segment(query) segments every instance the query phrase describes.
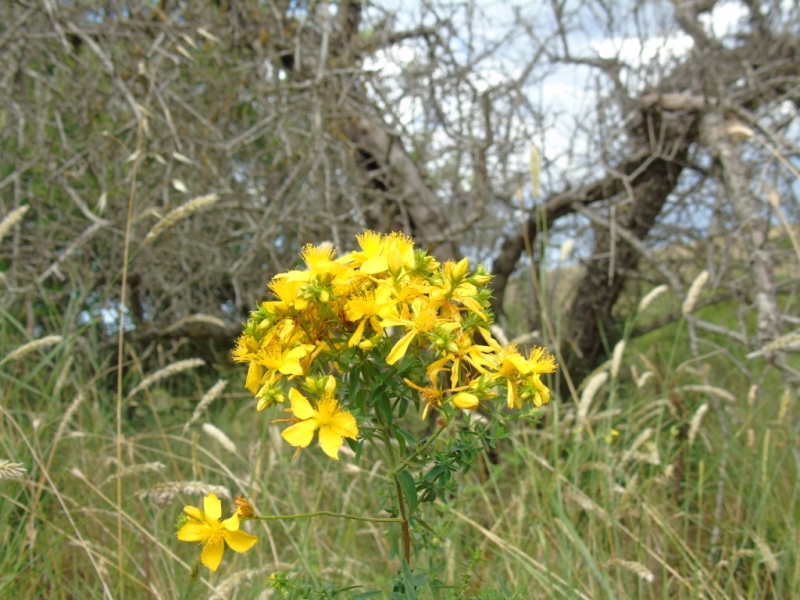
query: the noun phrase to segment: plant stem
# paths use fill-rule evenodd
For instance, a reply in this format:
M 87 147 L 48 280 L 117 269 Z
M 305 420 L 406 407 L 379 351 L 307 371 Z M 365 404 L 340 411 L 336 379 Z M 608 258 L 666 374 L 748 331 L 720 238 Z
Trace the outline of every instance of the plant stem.
M 409 466 L 412 460 L 418 456 L 426 454 L 426 452 L 444 431 L 448 427 L 446 425 L 438 428 L 428 439 L 423 446 L 416 450 L 405 460 L 400 465 L 401 469 L 403 467 Z
M 391 517 L 365 517 L 327 511 L 316 511 L 316 512 L 287 515 L 274 515 L 253 517 L 254 520 L 268 521 L 287 520 L 293 520 L 318 517 L 323 516 L 359 521 L 383 523 L 402 522 L 403 518 Z
M 402 532 L 403 554 L 406 563 L 410 565 L 410 533 L 408 517 L 406 513 L 402 490 L 396 474 L 398 470 L 397 463 L 387 423 L 384 420 L 380 410 L 375 410 L 375 414 L 380 426 L 381 434 L 387 449 L 387 456 L 389 460 L 389 464 L 395 486 L 395 493 L 397 500 L 398 507 L 401 517 L 400 521 Z
M 401 516 L 400 522 L 401 522 L 403 541 L 403 549 L 405 562 L 410 565 L 410 534 L 408 518 L 406 514 L 401 487 L 398 479 L 396 475 L 393 475 L 398 503 L 399 509 Z

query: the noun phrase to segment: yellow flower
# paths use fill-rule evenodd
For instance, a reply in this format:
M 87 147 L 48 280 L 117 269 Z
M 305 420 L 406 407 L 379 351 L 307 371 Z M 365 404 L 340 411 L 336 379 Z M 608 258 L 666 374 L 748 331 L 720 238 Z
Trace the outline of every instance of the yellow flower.
M 384 251 L 389 271 L 396 277 L 401 274 L 401 269 L 411 270 L 414 266 L 414 243 L 412 239 L 404 234 L 397 232 L 393 232 L 384 238 L 385 249 Z
M 441 358 L 433 362 L 427 369 L 429 376 L 438 373 L 448 362 L 452 361 L 452 364 L 450 376 L 452 385 L 456 385 L 460 382 L 462 362 L 467 363 L 473 368 L 480 373 L 486 373 L 486 367 L 492 367 L 491 353 L 492 348 L 488 346 L 474 344 L 473 340 L 462 334 L 453 342 L 457 349 L 453 352 L 448 352 Z
M 405 355 L 411 342 L 418 334 L 431 332 L 441 321 L 437 314 L 436 308 L 432 302 L 423 302 L 423 297 L 414 300 L 412 306 L 413 316 L 409 319 L 390 317 L 384 319 L 381 323 L 383 327 L 392 326 L 403 326 L 410 329 L 393 347 L 386 359 L 387 365 L 393 365 Z
M 378 317 L 382 318 L 398 315 L 394 305 L 396 301 L 391 298 L 391 291 L 385 287 L 380 287 L 374 292 L 368 291 L 362 296 L 353 297 L 345 306 L 345 315 L 350 322 L 360 322 L 348 343 L 348 348 L 359 344 L 363 335 L 365 325 L 368 320 L 375 333 L 382 334 L 383 328 Z
M 325 244 L 318 246 L 308 244 L 302 249 L 301 257 L 308 268 L 307 270 L 295 270 L 276 275 L 275 280 L 284 279 L 288 282 L 309 282 L 315 280 L 326 284 L 345 271 L 346 267 L 334 261 L 335 251 L 331 245 Z
M 274 339 L 262 348 L 259 363 L 273 373 L 276 371 L 284 375 L 299 376 L 304 374 L 304 369 L 300 361 L 306 357 L 315 347 L 309 344 L 301 344 L 293 348 L 287 348 L 282 345 L 278 339 Z
M 204 498 L 204 511 L 192 506 L 183 507 L 188 520 L 177 533 L 177 538 L 182 541 L 189 542 L 201 542 L 203 546 L 200 559 L 203 564 L 212 571 L 216 571 L 220 564 L 223 556 L 225 544 L 238 553 L 243 553 L 253 547 L 257 541 L 256 537 L 239 530 L 240 521 L 238 512 L 221 522 L 221 503 L 215 494 L 211 493 Z
M 554 373 L 557 367 L 555 357 L 547 352 L 545 348 L 539 347 L 532 348 L 528 358 L 522 357 L 514 345 L 509 345 L 502 349 L 497 358 L 497 370 L 495 378 L 502 377 L 506 379 L 508 388 L 507 403 L 509 408 L 515 407 L 520 408 L 522 403 L 519 391 L 520 384 L 528 384 L 525 386 L 532 389 L 526 395 L 538 407 L 549 402 L 549 390 L 540 379 L 540 374 Z
M 308 307 L 308 301 L 301 296 L 301 287 L 303 283 L 303 279 L 289 276 L 294 272 L 278 275 L 270 282 L 269 286 L 272 291 L 279 299 L 278 301 L 266 302 L 261 305 L 267 310 L 275 314 L 284 315 L 292 308 L 301 311 Z
M 381 273 L 388 270 L 388 264 L 385 257 L 382 256 L 385 244 L 380 234 L 370 231 L 366 231 L 356 237 L 358 242 L 362 249 L 362 252 L 354 252 L 351 256 L 355 263 L 360 266 L 360 272 L 372 275 Z
M 403 380 L 406 384 L 420 393 L 425 403 L 422 415 L 423 421 L 427 416 L 428 412 L 431 407 L 437 407 L 441 406 L 442 402 L 443 391 L 438 386 L 435 381 L 433 387 L 422 387 L 416 384 L 407 378 L 403 378 Z
M 282 437 L 291 445 L 299 449 L 308 447 L 313 439 L 314 432 L 319 430 L 319 442 L 323 451 L 333 459 L 338 460 L 338 452 L 344 442 L 344 438 L 357 439 L 358 432 L 356 420 L 350 412 L 341 410 L 337 401 L 333 395 L 335 388 L 335 379 L 330 375 L 325 388 L 325 392 L 317 404 L 317 409 L 314 409 L 308 400 L 293 387 L 289 392 L 292 412 L 296 423 L 282 432 Z
M 557 369 L 557 365 L 555 356 L 551 354 L 543 347 L 533 347 L 527 360 L 531 373 L 540 374 L 554 373 Z

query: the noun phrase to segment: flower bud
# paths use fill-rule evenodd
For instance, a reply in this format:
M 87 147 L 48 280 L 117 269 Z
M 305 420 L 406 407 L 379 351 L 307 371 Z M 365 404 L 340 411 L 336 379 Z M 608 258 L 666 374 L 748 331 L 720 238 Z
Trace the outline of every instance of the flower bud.
M 236 506 L 236 512 L 237 516 L 241 519 L 249 518 L 254 516 L 255 512 L 252 506 L 248 500 L 241 496 L 237 496 L 234 502 Z
M 469 260 L 465 257 L 457 263 L 451 265 L 449 276 L 451 282 L 456 283 L 462 280 L 468 272 L 469 268 Z
M 466 392 L 460 392 L 452 399 L 455 406 L 461 409 L 470 410 L 476 409 L 479 405 L 479 399 L 473 394 Z

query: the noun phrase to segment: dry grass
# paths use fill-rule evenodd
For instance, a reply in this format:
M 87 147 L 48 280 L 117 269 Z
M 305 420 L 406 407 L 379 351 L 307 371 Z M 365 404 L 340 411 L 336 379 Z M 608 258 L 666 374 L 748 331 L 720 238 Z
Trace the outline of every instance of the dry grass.
M 423 515 L 431 530 L 418 526 L 415 565 L 442 564 L 436 574 L 443 582 L 489 599 L 500 579 L 508 591 L 525 590 L 521 598 L 575 597 L 685 598 L 790 597 L 800 593 L 795 509 L 798 486 L 790 441 L 794 434 L 790 404 L 777 393 L 773 400 L 749 404 L 747 389 L 725 390 L 723 381 L 700 384 L 683 378 L 679 386 L 669 383 L 676 373 L 661 371 L 642 388 L 628 374 L 633 359 L 639 371 L 649 366 L 622 353 L 616 382 L 604 370 L 585 385 L 577 420 L 570 404 L 554 399 L 540 427 L 518 422 L 500 448 L 500 460 L 459 476 L 459 490 L 448 502 L 426 505 Z M 257 597 L 265 591 L 269 574 L 283 570 L 315 589 L 356 585 L 358 591 L 387 589 L 399 563 L 385 526 L 325 519 L 257 524 L 252 531 L 261 538 L 256 550 L 245 555 L 227 554 L 220 572 L 192 577 L 198 549 L 176 541 L 172 524 L 184 504 L 196 504 L 212 490 L 228 505 L 237 493 L 249 497 L 260 515 L 327 510 L 367 515 L 378 514 L 383 504 L 379 482 L 386 466 L 367 452 L 357 464 L 349 453 L 336 465 L 310 448 L 296 460 L 270 420 L 280 414 L 257 415 L 249 393 L 223 392 L 221 383 L 200 389 L 183 369 L 160 381 L 159 393 L 186 397 L 185 408 L 167 416 L 146 412 L 153 386 L 142 387 L 139 412 L 123 422 L 123 463 L 118 475 L 112 445 L 113 391 L 105 390 L 93 374 L 97 359 L 66 344 L 46 357 L 28 354 L 3 375 L 5 393 L 0 424 L 4 458 L 0 513 L 5 551 L 0 562 L 0 596 L 65 595 L 83 597 L 116 597 L 119 579 L 115 521 L 119 510 L 123 524 L 122 588 L 126 597 Z M 728 456 L 718 542 L 710 546 L 719 460 Z M 722 434 L 715 411 L 702 398 L 723 398 L 737 433 L 728 439 Z M 226 399 L 202 410 L 206 424 L 201 434 L 183 428 L 208 395 Z M 72 400 L 64 405 L 48 396 L 71 356 L 72 368 L 61 385 Z M 693 409 L 683 412 L 663 394 L 677 388 Z M 120 478 L 124 502 L 119 508 L 108 484 Z M 240 389 L 243 373 L 234 372 L 232 390 Z M 685 424 L 690 430 L 684 439 L 672 433 Z M 209 422 L 225 436 L 210 436 Z M 476 547 L 482 554 L 477 562 L 471 559 Z

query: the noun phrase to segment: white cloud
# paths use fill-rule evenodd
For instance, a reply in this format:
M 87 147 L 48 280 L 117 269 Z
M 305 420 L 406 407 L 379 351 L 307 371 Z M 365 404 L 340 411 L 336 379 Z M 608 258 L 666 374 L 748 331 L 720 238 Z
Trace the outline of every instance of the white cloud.
M 684 55 L 693 47 L 693 40 L 687 35 L 683 34 L 670 37 L 659 36 L 651 37 L 643 41 L 637 38 L 614 38 L 599 40 L 591 45 L 601 58 L 618 58 L 635 68 L 655 61 L 661 64 Z

